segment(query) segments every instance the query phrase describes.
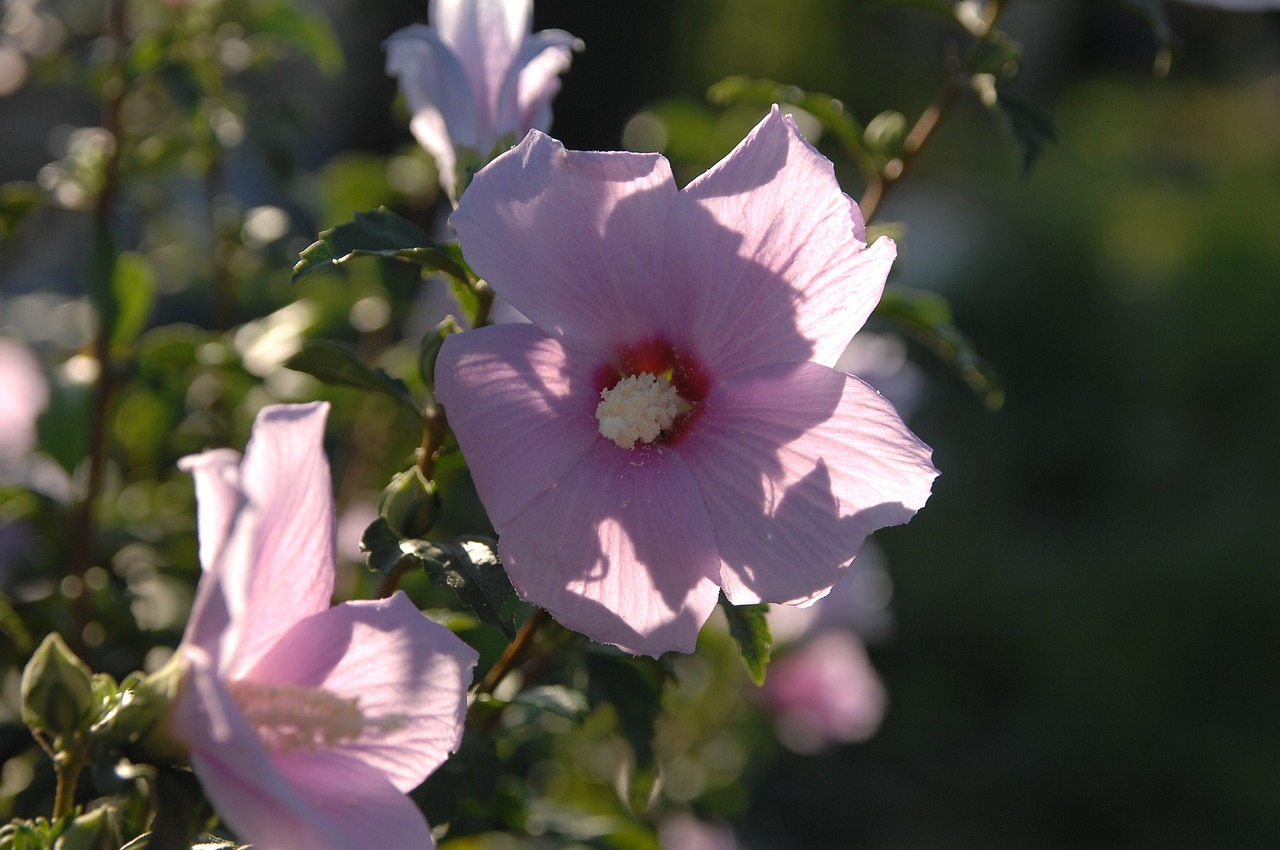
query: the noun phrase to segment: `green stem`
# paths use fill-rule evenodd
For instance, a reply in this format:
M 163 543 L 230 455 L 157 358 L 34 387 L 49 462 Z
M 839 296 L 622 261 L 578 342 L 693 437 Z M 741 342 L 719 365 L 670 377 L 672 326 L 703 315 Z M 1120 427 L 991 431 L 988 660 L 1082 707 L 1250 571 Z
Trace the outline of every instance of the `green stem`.
M 54 822 L 72 813 L 78 777 L 85 763 L 82 747 L 76 747 L 70 750 L 58 750 L 53 757 L 56 779 L 55 801 L 52 816 Z

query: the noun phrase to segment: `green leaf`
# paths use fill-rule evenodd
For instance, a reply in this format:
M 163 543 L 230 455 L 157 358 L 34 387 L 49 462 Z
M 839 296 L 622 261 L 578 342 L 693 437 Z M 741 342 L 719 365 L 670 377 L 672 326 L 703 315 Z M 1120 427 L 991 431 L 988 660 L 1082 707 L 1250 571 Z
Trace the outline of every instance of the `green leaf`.
M 155 302 L 156 284 L 154 272 L 145 255 L 135 252 L 122 252 L 116 259 L 112 277 L 112 289 L 117 311 L 111 335 L 112 348 L 117 349 L 126 349 L 131 346 L 145 327 Z
M 400 546 L 400 536 L 393 531 L 385 518 L 380 516 L 364 530 L 360 543 L 360 549 L 366 553 L 368 566 L 373 570 L 387 576 L 394 575 L 400 567 L 402 561 L 413 560 Z
M 318 240 L 301 252 L 300 259 L 293 268 L 292 279 L 296 281 L 316 270 L 345 262 L 355 256 L 377 256 L 417 263 L 427 270 L 442 272 L 459 281 L 470 281 L 468 273 L 458 259 L 460 255 L 437 244 L 428 234 L 406 219 L 383 207 L 373 211 L 356 213 L 354 220 L 322 232 Z
M 1023 177 L 1028 176 L 1047 146 L 1057 140 L 1056 126 L 1051 116 L 1035 104 L 1027 100 L 1000 92 L 996 104 L 1007 121 L 1020 150 Z
M 26 214 L 37 206 L 45 196 L 39 184 L 28 182 L 11 182 L 0 185 L 0 239 L 7 238 L 17 229 Z
M 722 592 L 719 602 L 727 617 L 730 634 L 738 645 L 743 663 L 756 685 L 763 684 L 771 652 L 772 638 L 767 620 L 768 604 L 732 605 Z
M 630 745 L 635 758 L 637 772 L 644 773 L 654 765 L 653 739 L 655 721 L 662 711 L 661 698 L 663 687 L 669 675 L 667 667 L 655 659 L 629 657 L 600 647 L 588 652 L 585 659 L 588 673 L 588 697 L 593 707 L 608 703 L 614 707 L 621 733 Z
M 423 415 L 422 408 L 403 382 L 386 374 L 383 370 L 367 366 L 353 352 L 341 345 L 327 340 L 308 340 L 301 349 L 283 364 L 288 368 L 311 375 L 326 384 L 353 387 L 387 396 L 399 402 L 420 421 Z
M 579 724 L 584 720 L 590 710 L 590 704 L 585 694 L 567 687 L 558 685 L 536 687 L 522 692 L 514 698 L 512 702 L 531 706 L 567 719 Z
M 440 322 L 433 331 L 424 336 L 419 349 L 418 367 L 423 383 L 428 390 L 434 393 L 434 375 L 436 362 L 445 339 L 450 335 L 462 331 L 456 319 L 450 315 Z
M 291 2 L 279 2 L 268 5 L 253 18 L 253 30 L 274 34 L 297 48 L 313 61 L 323 73 L 331 75 L 341 70 L 343 65 L 343 56 L 340 43 L 325 17 L 299 8 Z
M 503 604 L 514 595 L 514 591 L 497 555 L 495 540 L 476 535 L 455 538 L 450 541 L 400 540 L 400 548 L 420 564 L 433 584 L 451 588 L 457 595 L 461 603 L 474 613 L 480 621 L 498 627 L 510 641 L 515 637 L 514 621 L 510 616 L 504 617 L 501 611 Z
M 936 293 L 892 287 L 886 289 L 874 314 L 897 324 L 956 370 L 971 390 L 981 397 L 989 410 L 997 410 L 1004 404 L 1004 394 L 1000 380 L 991 367 L 977 353 L 971 341 L 954 325 L 950 304 Z

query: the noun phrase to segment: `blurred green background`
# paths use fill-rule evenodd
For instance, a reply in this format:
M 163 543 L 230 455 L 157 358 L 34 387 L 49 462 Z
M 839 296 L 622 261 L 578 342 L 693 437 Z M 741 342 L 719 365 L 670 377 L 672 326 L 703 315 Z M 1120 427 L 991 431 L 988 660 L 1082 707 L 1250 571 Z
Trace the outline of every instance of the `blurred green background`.
M 876 214 L 876 224 L 898 224 L 900 255 L 891 283 L 945 295 L 959 325 L 1003 380 L 1006 404 L 994 414 L 925 348 L 910 345 L 925 382 L 909 423 L 933 448 L 941 475 L 929 505 L 910 525 L 876 535 L 888 557 L 895 628 L 869 648 L 889 694 L 889 712 L 874 738 L 803 758 L 753 737 L 760 729 L 740 720 L 752 757 L 723 791 L 691 804 L 704 819 L 732 823 L 742 846 L 789 848 L 1263 848 L 1280 844 L 1280 574 L 1279 496 L 1280 360 L 1273 327 L 1280 316 L 1280 18 L 1170 3 L 1165 9 L 1174 40 L 1168 75 L 1157 74 L 1161 45 L 1134 5 L 1009 2 L 998 24 L 1024 46 L 1021 71 L 1009 89 L 1052 115 L 1059 137 L 1026 177 L 1009 126 L 970 97 L 955 106 Z M 724 154 L 756 118 L 706 104 L 707 87 L 733 73 L 772 79 L 837 96 L 862 123 L 891 108 L 914 120 L 943 87 L 951 45 L 965 41 L 955 24 L 914 5 L 833 0 L 671 0 L 643 3 L 537 0 L 534 28 L 563 27 L 586 41 L 556 103 L 554 133 L 571 148 L 620 148 L 636 114 L 656 115 L 684 180 Z M 239 324 L 304 297 L 320 305 L 310 325 L 318 336 L 345 336 L 377 352 L 410 330 L 417 274 L 371 266 L 290 287 L 287 272 L 299 245 L 361 208 L 391 201 L 431 222 L 435 195 L 387 174 L 388 156 L 403 170 L 416 162 L 392 83 L 382 73 L 381 39 L 426 14 L 425 3 L 328 1 L 321 6 L 342 45 L 343 71 L 324 77 L 313 64 L 288 62 L 246 82 L 246 89 L 290 119 L 271 142 L 294 158 L 293 168 L 275 168 L 270 144 L 230 156 L 220 180 L 242 227 L 250 210 L 271 205 L 289 211 L 288 236 L 258 247 L 234 316 Z M 137 413 L 186 397 L 191 373 L 174 388 L 153 345 L 148 392 L 131 395 L 137 410 L 118 427 L 125 454 L 156 478 L 144 499 L 190 513 L 190 502 L 159 495 L 178 455 L 213 443 L 242 444 L 247 423 Z M 0 181 L 32 180 L 62 126 L 97 123 L 99 106 L 81 92 L 35 81 L 0 100 Z M 39 292 L 76 293 L 73 221 L 51 214 L 50 229 L 5 246 L 0 263 L 0 305 Z M 350 444 L 332 447 L 339 469 L 360 469 L 338 498 L 365 501 L 416 442 L 392 414 L 340 393 L 336 418 L 369 441 L 391 440 L 379 467 Z M 186 363 L 209 342 L 208 278 L 183 257 L 165 257 L 168 282 L 151 324 L 182 320 L 200 327 L 163 350 Z M 361 297 L 379 298 L 392 312 L 370 331 L 347 319 Z M 241 370 L 220 375 L 215 396 L 242 399 L 255 379 Z M 821 138 L 851 196 L 864 191 L 857 169 Z M 696 730 L 721 722 L 686 704 L 675 713 Z M 190 539 L 167 553 L 168 563 L 192 563 Z M 181 619 L 151 631 L 157 643 L 174 642 Z M 195 213 L 171 226 L 200 232 L 209 222 Z M 110 640 L 92 661 L 110 669 Z M 122 579 L 117 602 L 139 593 Z M 54 358 L 61 342 L 36 346 Z

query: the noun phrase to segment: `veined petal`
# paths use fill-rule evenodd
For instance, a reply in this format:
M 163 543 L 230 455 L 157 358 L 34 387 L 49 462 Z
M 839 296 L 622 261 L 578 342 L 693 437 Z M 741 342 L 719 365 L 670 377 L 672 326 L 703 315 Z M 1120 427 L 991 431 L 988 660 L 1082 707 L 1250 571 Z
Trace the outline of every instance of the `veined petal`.
M 235 636 L 224 645 L 232 657 L 223 659 L 223 674 L 232 677 L 249 668 L 295 622 L 330 605 L 335 575 L 335 522 L 329 466 L 322 444 L 328 403 L 314 403 L 305 405 L 275 405 L 264 408 L 258 415 L 240 470 L 241 486 L 248 502 L 238 515 L 230 542 L 220 558 L 225 563 L 219 577 L 230 600 Z
M 478 141 L 490 143 L 480 150 L 482 154 L 488 154 L 488 148 L 501 132 L 494 123 L 501 86 L 509 70 L 516 61 L 522 41 L 531 29 L 532 0 L 432 0 L 428 14 L 443 42 L 449 46 L 461 62 L 477 102 L 483 107 L 477 113 Z
M 601 438 L 573 468 L 508 525 L 499 540 L 499 553 L 513 584 L 524 598 L 547 609 L 563 625 L 632 653 L 656 656 L 670 650 L 692 652 L 699 630 L 715 606 L 719 594 L 714 580 L 719 564 L 715 539 L 694 478 L 674 451 L 657 447 L 623 449 Z
M 168 716 L 169 732 L 189 747 L 191 761 L 207 797 L 231 827 L 246 840 L 272 850 L 288 850 L 306 847 L 305 836 L 322 825 L 314 823 L 309 806 L 279 773 L 265 749 L 249 727 L 206 656 L 197 649 L 183 649 L 189 667 Z M 313 846 L 335 849 L 340 846 L 323 841 Z M 299 839 L 289 838 L 297 832 Z
M 442 177 L 453 178 L 454 144 L 479 148 L 480 142 L 476 97 L 459 58 L 431 27 L 415 24 L 396 31 L 383 43 L 387 52 L 386 73 L 397 78 L 411 114 L 411 128 L 420 144 L 434 157 Z
M 274 685 L 291 684 L 320 689 L 344 699 L 356 699 L 366 728 L 359 740 L 339 742 L 330 750 L 342 759 L 356 758 L 386 776 L 398 790 L 407 793 L 438 767 L 460 743 L 466 707 L 466 693 L 478 655 L 445 627 L 426 619 L 402 592 L 387 599 L 349 602 L 318 613 L 295 624 L 244 678 Z
M 668 323 L 679 330 L 675 338 L 690 340 L 713 372 L 724 377 L 767 363 L 809 360 L 831 366 L 877 303 L 896 250 L 888 238 L 866 247 L 860 212 L 838 186 L 831 163 L 808 144 L 791 119 L 776 108 L 722 161 L 687 186 L 673 205 L 666 232 L 667 248 L 663 295 L 670 306 Z
M 867 536 L 875 529 L 907 522 L 926 501 L 937 473 L 930 461 L 930 450 L 906 428 L 891 405 L 860 380 L 812 362 L 764 366 L 716 388 L 678 448 L 700 486 L 723 561 L 721 584 L 731 602 L 801 602 L 820 596 L 841 576 Z
M 569 68 L 574 50 L 582 50 L 582 42 L 574 36 L 562 30 L 544 30 L 525 38 L 517 55 L 502 84 L 497 103 L 496 128 L 498 136 L 511 132 L 521 136 L 529 129 L 547 130 L 551 122 L 551 100 L 561 87 L 559 76 Z
M 517 147 L 497 158 L 476 176 L 451 218 L 469 262 L 502 296 L 540 328 L 585 351 L 607 357 L 621 343 L 651 335 L 664 308 L 653 296 L 661 270 L 666 215 L 677 190 L 667 160 L 652 154 L 566 151 L 558 141 L 534 130 Z
M 504 324 L 449 336 L 444 343 L 436 365 L 436 391 L 470 466 L 475 485 L 492 523 L 500 530 L 560 477 L 601 437 L 594 413 L 600 398 L 591 375 L 601 362 L 573 351 L 535 327 L 524 324 Z
M 197 517 L 200 563 L 208 576 L 199 582 L 182 643 L 198 646 L 211 655 L 215 668 L 220 657 L 222 637 L 231 623 L 231 611 L 223 587 L 215 571 L 237 515 L 245 501 L 239 486 L 239 453 L 229 449 L 217 449 L 182 458 L 177 465 L 193 475 L 198 508 Z
M 219 554 L 230 532 L 233 520 L 244 501 L 239 482 L 239 466 L 242 456 L 233 449 L 213 449 L 199 454 L 187 456 L 178 461 L 178 468 L 193 475 L 198 508 L 197 517 L 200 562 L 203 569 L 210 571 L 218 561 Z

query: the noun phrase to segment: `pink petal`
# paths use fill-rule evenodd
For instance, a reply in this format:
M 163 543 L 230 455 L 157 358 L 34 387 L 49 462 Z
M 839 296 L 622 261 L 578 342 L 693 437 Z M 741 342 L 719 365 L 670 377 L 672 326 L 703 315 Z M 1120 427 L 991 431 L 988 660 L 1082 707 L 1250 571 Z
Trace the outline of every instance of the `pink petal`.
M 699 630 L 717 603 L 718 593 L 714 580 L 719 561 L 708 517 L 691 474 L 673 451 L 656 448 L 622 449 L 601 438 L 574 467 L 508 525 L 499 541 L 499 552 L 513 584 L 524 598 L 550 611 L 561 624 L 628 652 L 655 656 L 670 650 L 691 652 Z
M 297 622 L 246 676 L 246 680 L 280 685 L 291 684 L 322 689 L 344 699 L 356 698 L 368 726 L 362 739 L 337 745 L 334 750 L 361 761 L 385 775 L 402 793 L 414 789 L 459 746 L 466 707 L 465 696 L 478 655 L 448 629 L 424 617 L 402 592 L 388 599 L 345 603 Z
M 607 358 L 620 344 L 650 337 L 664 309 L 653 293 L 662 272 L 663 233 L 668 209 L 676 192 L 668 163 L 660 155 L 566 151 L 558 141 L 532 130 L 519 145 L 494 161 L 477 175 L 451 218 L 467 258 L 498 293 L 544 331 L 563 336 L 567 344 Z
M 397 847 L 433 847 L 430 831 L 420 811 L 377 770 L 353 758 L 327 753 L 317 759 L 303 752 L 286 755 L 268 755 L 209 664 L 195 651 L 187 650 L 191 666 L 170 712 L 170 732 L 190 747 L 192 764 L 207 796 L 227 824 L 243 839 L 261 850 L 360 850 L 372 846 Z
M 680 283 L 665 289 L 676 338 L 694 345 L 711 371 L 723 378 L 765 363 L 810 360 L 831 366 L 877 303 L 897 248 L 886 238 L 867 249 L 861 215 L 837 183 L 831 163 L 805 142 L 790 117 L 775 108 L 724 160 L 688 185 L 674 203 L 667 229 L 667 261 L 663 280 Z
M 525 38 L 518 55 L 503 81 L 497 104 L 497 132 L 500 136 L 511 131 L 521 136 L 529 129 L 547 130 L 551 122 L 551 100 L 561 87 L 559 76 L 570 67 L 573 51 L 582 49 L 582 41 L 562 30 L 545 30 Z
M 927 501 L 935 474 L 928 448 L 908 430 L 890 404 L 861 381 L 812 362 L 765 366 L 714 389 L 678 447 L 699 483 L 723 558 L 722 587 L 732 603 L 804 601 L 823 595 L 844 572 L 868 534 L 880 527 L 904 523 Z
M 495 527 L 501 529 L 565 473 L 600 437 L 594 411 L 599 399 L 592 373 L 598 362 L 565 348 L 560 342 L 528 324 L 507 324 L 473 330 L 447 338 L 437 361 L 436 390 L 467 459 L 479 494 Z
M 242 489 L 247 499 L 234 528 L 222 560 L 226 565 L 219 576 L 229 599 L 238 634 L 234 638 L 233 656 L 224 660 L 224 675 L 234 677 L 251 666 L 280 636 L 301 618 L 329 607 L 336 571 L 335 522 L 329 466 L 322 446 L 328 403 L 314 403 L 305 405 L 277 405 L 264 408 L 257 417 L 240 471 Z
M 477 150 L 481 147 L 476 99 L 465 71 L 458 58 L 432 28 L 417 23 L 397 31 L 384 42 L 387 53 L 386 73 L 397 77 L 412 117 L 410 127 L 416 139 L 433 157 L 447 190 L 452 191 L 455 163 L 454 145 L 467 146 Z
M 233 523 L 244 503 L 244 498 L 239 486 L 239 454 L 231 449 L 217 449 L 182 458 L 177 465 L 193 475 L 197 502 L 197 516 L 200 562 L 209 577 L 199 582 L 183 641 L 200 647 L 213 656 L 215 667 L 220 654 L 221 638 L 230 625 L 231 614 L 221 581 L 217 577 L 216 568 Z
M 494 124 L 500 88 L 520 49 L 522 41 L 531 29 L 532 0 L 432 0 L 429 10 L 429 16 L 442 40 L 460 60 L 479 108 L 477 112 L 477 138 L 490 146 L 502 130 Z M 488 149 L 480 150 L 481 155 L 488 154 Z

